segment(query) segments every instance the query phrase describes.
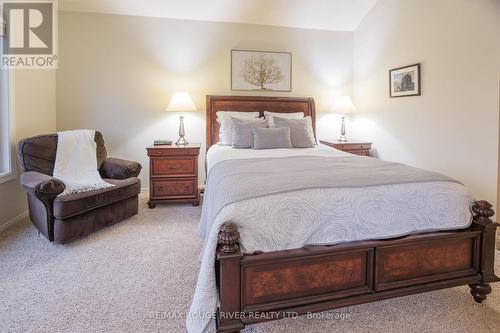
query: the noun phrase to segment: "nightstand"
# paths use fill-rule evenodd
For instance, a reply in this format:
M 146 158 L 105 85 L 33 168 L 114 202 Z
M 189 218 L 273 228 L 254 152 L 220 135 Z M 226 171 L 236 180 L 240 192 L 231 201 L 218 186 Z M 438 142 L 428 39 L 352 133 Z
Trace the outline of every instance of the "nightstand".
M 320 143 L 324 144 L 336 149 L 353 154 L 366 156 L 370 156 L 370 151 L 372 143 L 368 142 L 356 141 L 341 142 L 332 140 L 330 141 L 320 140 Z
M 194 207 L 199 205 L 198 174 L 198 158 L 201 144 L 190 144 L 185 146 L 167 145 L 162 145 L 152 146 L 147 148 L 147 153 L 150 159 L 150 178 L 149 187 L 150 197 L 148 203 L 149 208 L 155 208 L 156 204 L 163 203 L 192 203 Z

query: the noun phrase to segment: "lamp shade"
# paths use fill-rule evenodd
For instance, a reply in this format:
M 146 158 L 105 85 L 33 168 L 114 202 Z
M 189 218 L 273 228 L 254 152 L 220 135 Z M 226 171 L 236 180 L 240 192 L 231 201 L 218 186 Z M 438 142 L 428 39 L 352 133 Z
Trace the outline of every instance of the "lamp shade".
M 193 101 L 190 96 L 187 92 L 176 92 L 172 97 L 165 111 L 179 112 L 192 111 L 196 111 L 196 107 Z
M 351 112 L 355 110 L 355 107 L 351 100 L 349 96 L 340 96 L 335 99 L 333 107 L 333 110 L 338 112 L 347 113 Z

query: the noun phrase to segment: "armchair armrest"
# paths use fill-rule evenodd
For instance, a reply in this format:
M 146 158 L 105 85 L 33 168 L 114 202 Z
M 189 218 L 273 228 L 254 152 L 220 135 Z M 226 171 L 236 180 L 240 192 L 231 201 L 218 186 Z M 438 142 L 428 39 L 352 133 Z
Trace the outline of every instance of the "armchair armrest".
M 113 158 L 106 158 L 102 164 L 100 169 L 101 173 L 104 178 L 117 179 L 125 179 L 133 177 L 137 177 L 140 173 L 142 167 L 139 163 L 131 161 L 121 159 Z
M 66 187 L 64 183 L 58 179 L 45 174 L 33 171 L 30 171 L 22 173 L 21 178 L 21 183 L 26 190 L 33 193 L 38 197 L 55 198 L 64 191 Z
M 42 233 L 52 242 L 54 239 L 54 227 L 53 204 L 54 199 L 65 190 L 66 186 L 61 180 L 45 174 L 33 171 L 28 171 L 21 174 L 20 181 L 23 187 L 28 192 L 28 200 L 30 203 L 30 218 L 32 222 L 38 229 Z

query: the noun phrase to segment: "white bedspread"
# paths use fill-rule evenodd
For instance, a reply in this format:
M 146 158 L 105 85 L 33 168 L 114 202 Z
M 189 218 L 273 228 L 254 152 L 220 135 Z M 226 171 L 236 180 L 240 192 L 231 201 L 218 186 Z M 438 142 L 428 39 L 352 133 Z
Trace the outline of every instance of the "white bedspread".
M 216 308 L 218 299 L 215 281 L 214 263 L 218 232 L 223 223 L 230 221 L 238 225 L 241 237 L 240 242 L 243 252 L 250 253 L 257 251 L 273 251 L 296 248 L 311 244 L 333 244 L 352 241 L 389 238 L 420 232 L 466 228 L 471 222 L 470 205 L 474 200 L 462 184 L 450 182 L 426 182 L 422 183 L 398 184 L 356 188 L 331 188 L 311 189 L 265 196 L 237 202 L 224 207 L 215 218 L 210 232 L 206 235 L 199 277 L 193 301 L 187 321 L 188 332 L 214 331 L 213 313 Z M 214 145 L 207 153 L 207 172 L 218 162 L 228 159 L 260 158 L 306 155 L 340 157 L 348 154 L 322 145 L 308 149 L 284 149 L 268 150 L 234 149 L 230 147 Z M 277 160 L 277 168 L 286 168 L 286 164 L 281 166 Z M 211 205 L 208 201 L 203 205 Z

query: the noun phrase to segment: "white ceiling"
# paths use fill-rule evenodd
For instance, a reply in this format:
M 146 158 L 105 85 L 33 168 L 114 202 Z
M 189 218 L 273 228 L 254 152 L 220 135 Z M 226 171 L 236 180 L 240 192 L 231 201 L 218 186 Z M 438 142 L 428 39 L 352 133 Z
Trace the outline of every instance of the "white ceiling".
M 230 22 L 269 25 L 313 29 L 345 31 L 353 31 L 372 7 L 377 0 L 59 0 L 60 10 L 68 11 L 104 13 L 127 15 L 184 19 L 225 22 Z

